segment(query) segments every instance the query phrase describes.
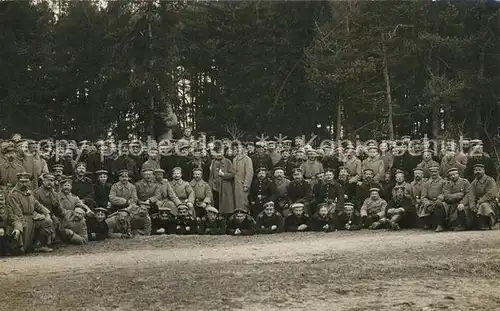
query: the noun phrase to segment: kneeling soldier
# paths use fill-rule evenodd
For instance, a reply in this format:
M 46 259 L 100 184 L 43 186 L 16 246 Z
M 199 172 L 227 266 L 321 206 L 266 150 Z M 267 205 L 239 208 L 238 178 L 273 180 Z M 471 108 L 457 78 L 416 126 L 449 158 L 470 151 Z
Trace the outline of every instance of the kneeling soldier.
M 181 235 L 191 235 L 197 233 L 197 222 L 190 212 L 189 208 L 186 204 L 182 204 L 177 207 L 178 213 L 176 217 L 176 234 Z
M 295 203 L 291 205 L 292 214 L 286 217 L 285 222 L 285 230 L 288 232 L 303 232 L 308 230 L 309 217 L 304 214 L 304 207 L 305 207 L 303 203 Z
M 147 202 L 141 202 L 137 205 L 132 205 L 130 208 L 129 206 L 131 231 L 133 235 L 150 235 L 152 226 L 151 221 L 149 214 L 150 203 L 146 201 Z
M 318 206 L 318 210 L 310 219 L 309 226 L 308 226 L 311 231 L 317 231 L 330 232 L 335 230 L 334 220 L 332 216 L 328 211 L 328 205 L 325 203 L 320 203 Z
M 406 195 L 406 191 L 405 186 L 395 186 L 393 189 L 393 197 L 389 202 L 387 206 L 387 211 L 386 213 L 391 230 L 400 230 L 402 226 L 408 228 L 413 227 L 416 219 L 416 211 L 413 205 L 411 198 Z
M 165 234 L 171 234 L 175 233 L 176 225 L 176 221 L 175 216 L 171 213 L 171 209 L 165 206 L 159 207 L 159 211 L 151 216 L 152 220 L 152 233 L 160 235 Z
M 361 218 L 359 212 L 355 210 L 353 203 L 348 202 L 344 204 L 344 210 L 337 215 L 337 228 L 340 230 L 360 230 L 362 226 Z
M 130 228 L 130 212 L 126 209 L 121 209 L 116 212 L 112 214 L 106 219 L 106 223 L 109 229 L 108 234 L 109 238 L 115 239 L 126 238 L 131 238 L 132 236 Z
M 274 206 L 274 202 L 270 201 L 264 204 L 264 210 L 257 216 L 256 223 L 258 233 L 262 234 L 266 234 L 279 233 L 284 231 L 284 222 L 283 217 L 280 213 L 275 210 Z
M 201 218 L 199 228 L 199 234 L 204 235 L 221 235 L 226 234 L 226 223 L 224 218 L 220 216 L 218 211 L 215 207 L 209 206 L 205 208 L 207 214 Z
M 236 209 L 233 215 L 228 219 L 227 228 L 228 234 L 233 235 L 254 235 L 256 230 L 256 223 L 254 219 L 248 214 L 246 210 L 240 209 Z
M 88 237 L 90 241 L 99 241 L 104 240 L 108 238 L 109 230 L 108 226 L 106 222 L 107 209 L 105 208 L 99 207 L 94 210 L 94 216 L 87 219 L 87 225 Z
M 379 193 L 380 189 L 376 188 L 372 188 L 368 191 L 370 192 L 370 197 L 365 200 L 361 208 L 360 214 L 365 228 L 376 229 L 380 229 L 385 223 L 385 213 L 387 206 L 387 202 L 381 198 Z

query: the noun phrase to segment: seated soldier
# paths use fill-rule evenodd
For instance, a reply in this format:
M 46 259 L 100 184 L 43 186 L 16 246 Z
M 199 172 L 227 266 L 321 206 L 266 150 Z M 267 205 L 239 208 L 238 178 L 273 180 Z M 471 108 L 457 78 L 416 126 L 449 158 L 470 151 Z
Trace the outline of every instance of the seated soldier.
M 158 185 L 159 195 L 157 204 L 158 208 L 162 208 L 164 210 L 169 209 L 169 212 L 175 215 L 172 211 L 177 211 L 176 206 L 182 203 L 178 198 L 173 189 L 170 183 L 164 176 L 165 171 L 162 169 L 156 169 L 154 172 L 155 177 L 155 181 Z
M 78 207 L 73 210 L 64 210 L 64 217 L 62 220 L 59 234 L 60 234 L 62 241 L 68 243 L 78 245 L 82 245 L 88 243 L 88 235 L 86 223 L 85 218 L 85 211 L 81 208 Z
M 336 227 L 340 230 L 360 230 L 362 226 L 361 218 L 359 212 L 355 208 L 353 203 L 347 202 L 349 203 L 345 203 L 343 211 L 337 214 L 336 219 L 336 223 L 337 223 Z
M 170 208 L 165 206 L 160 206 L 158 212 L 152 215 L 151 214 L 152 228 L 152 233 L 160 235 L 165 234 L 175 234 L 176 222 L 175 215 L 172 214 Z
M 416 216 L 416 210 L 413 204 L 412 200 L 407 194 L 407 187 L 399 185 L 401 186 L 395 186 L 392 191 L 393 195 L 387 206 L 386 216 L 389 222 L 390 228 L 393 230 L 399 230 L 403 227 L 407 228 L 411 228 L 415 226 Z
M 173 179 L 171 183 L 172 188 L 178 199 L 188 207 L 190 214 L 196 217 L 196 212 L 194 208 L 195 196 L 193 189 L 190 184 L 182 179 L 182 169 L 179 167 L 175 167 L 173 170 L 172 177 Z M 171 210 L 174 215 L 177 213 L 175 208 Z
M 151 219 L 149 215 L 148 210 L 150 206 L 149 202 L 141 202 L 137 205 L 133 205 L 129 207 L 130 217 L 130 221 L 131 231 L 133 235 L 151 235 Z
M 105 220 L 109 230 L 108 233 L 109 238 L 114 239 L 127 238 L 127 239 L 132 237 L 130 226 L 130 212 L 126 209 L 121 209 L 116 212 L 112 214 Z
M 108 239 L 109 229 L 106 222 L 106 217 L 108 210 L 102 207 L 99 207 L 94 210 L 94 215 L 87 218 L 87 227 L 88 237 L 90 241 L 98 241 L 105 240 L 107 237 Z
M 224 218 L 220 216 L 218 211 L 215 207 L 211 206 L 207 206 L 205 209 L 207 214 L 201 218 L 199 226 L 199 234 L 204 235 L 221 235 L 226 234 L 226 222 Z
M 182 204 L 177 207 L 178 213 L 176 217 L 176 234 L 181 235 L 189 235 L 196 234 L 198 230 L 196 218 L 189 212 L 189 208 L 186 204 Z
M 130 174 L 128 170 L 120 170 L 118 173 L 119 181 L 112 186 L 110 190 L 109 198 L 109 202 L 111 205 L 110 212 L 113 212 L 117 210 L 126 208 L 132 204 L 137 204 L 138 199 L 137 194 L 136 188 L 133 184 L 129 182 L 129 174 Z
M 360 214 L 362 219 L 363 225 L 366 228 L 374 229 L 378 229 L 382 228 L 385 224 L 385 213 L 387 206 L 387 202 L 380 197 L 380 188 L 372 188 L 369 190 L 370 196 L 364 202 L 361 208 Z
M 295 203 L 291 205 L 292 214 L 286 217 L 285 222 L 285 231 L 290 232 L 303 232 L 308 230 L 309 217 L 304 213 L 304 207 L 305 207 L 303 203 Z
M 248 214 L 246 210 L 240 209 L 236 209 L 233 215 L 229 217 L 227 224 L 227 230 L 228 234 L 233 235 L 254 235 L 256 231 L 256 223 L 254 219 Z
M 202 179 L 203 171 L 201 168 L 194 168 L 192 171 L 193 175 L 193 179 L 191 180 L 190 184 L 194 192 L 195 200 L 195 209 L 197 217 L 203 217 L 206 213 L 206 207 L 213 203 L 213 196 L 212 191 L 208 183 Z
M 318 210 L 310 219 L 308 227 L 312 231 L 317 231 L 330 232 L 335 230 L 334 220 L 332 216 L 328 211 L 328 207 L 326 203 L 322 203 L 318 205 Z
M 274 202 L 270 201 L 264 204 L 264 209 L 257 217 L 256 222 L 257 232 L 261 234 L 266 234 L 279 233 L 284 231 L 284 222 L 283 217 L 280 213 L 275 210 L 274 206 Z
M 423 218 L 424 224 L 425 224 L 424 229 L 428 229 L 435 226 L 435 232 L 440 232 L 444 230 L 444 225 L 446 217 L 447 207 L 444 201 L 443 186 L 444 188 L 445 181 L 439 174 L 439 165 L 432 165 L 429 167 L 430 177 L 424 184 L 422 190 L 422 203 L 420 207 L 421 209 L 419 217 Z
M 469 208 L 469 204 L 471 185 L 467 179 L 460 177 L 460 172 L 458 168 L 453 167 L 447 170 L 448 179 L 443 186 L 443 194 L 444 200 L 448 207 L 448 228 L 457 231 L 462 231 L 469 227 L 470 227 L 466 216 L 466 212 Z

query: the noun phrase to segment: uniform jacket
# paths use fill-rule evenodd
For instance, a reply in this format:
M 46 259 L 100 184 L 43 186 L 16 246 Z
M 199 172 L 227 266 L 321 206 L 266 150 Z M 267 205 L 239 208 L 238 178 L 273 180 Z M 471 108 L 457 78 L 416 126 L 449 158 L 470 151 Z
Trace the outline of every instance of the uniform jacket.
M 278 212 L 274 212 L 274 214 L 270 216 L 268 216 L 263 212 L 261 212 L 256 218 L 256 224 L 257 232 L 262 234 L 279 233 L 284 231 L 284 219 L 282 215 Z M 273 225 L 277 226 L 277 230 L 270 230 Z
M 302 225 L 309 225 L 309 218 L 307 215 L 303 214 L 299 216 L 294 214 L 291 214 L 285 218 L 285 231 L 290 232 L 296 232 L 298 231 L 298 227 Z M 308 228 L 305 230 L 303 231 L 308 231 Z
M 137 192 L 135 186 L 129 182 L 122 184 L 121 182 L 117 182 L 111 187 L 109 196 L 109 200 L 112 205 L 119 206 L 126 206 L 128 201 L 135 203 L 138 201 Z
M 227 226 L 227 230 L 228 234 L 233 235 L 235 234 L 235 230 L 238 229 L 241 231 L 241 235 L 254 235 L 256 231 L 256 223 L 254 219 L 249 215 L 246 215 L 244 220 L 241 223 L 237 222 L 234 215 L 233 215 L 228 219 Z

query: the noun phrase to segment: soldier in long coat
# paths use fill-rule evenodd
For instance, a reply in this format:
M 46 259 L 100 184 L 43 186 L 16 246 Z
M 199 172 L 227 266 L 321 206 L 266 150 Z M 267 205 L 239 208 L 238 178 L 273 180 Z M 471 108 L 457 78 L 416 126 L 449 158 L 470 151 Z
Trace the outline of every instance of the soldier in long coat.
M 215 207 L 218 208 L 220 214 L 224 217 L 229 217 L 235 211 L 234 188 L 234 170 L 232 162 L 223 156 L 223 153 L 217 152 L 211 164 L 209 181 L 208 182 L 212 190 L 214 197 Z
M 361 166 L 363 171 L 366 169 L 371 169 L 374 173 L 374 174 L 373 178 L 375 182 L 381 182 L 384 178 L 385 174 L 385 170 L 384 163 L 380 158 L 378 154 L 378 148 L 374 146 L 368 149 L 368 158 L 362 161 L 362 165 Z
M 234 174 L 234 190 L 235 208 L 245 209 L 249 210 L 249 203 L 248 198 L 250 189 L 254 174 L 254 171 L 252 161 L 244 152 L 243 148 L 240 144 L 237 148 L 237 154 L 233 160 Z
M 213 205 L 213 196 L 212 191 L 208 183 L 202 179 L 203 173 L 202 168 L 193 168 L 193 178 L 190 183 L 191 186 L 194 192 L 195 198 L 195 208 L 197 217 L 201 217 L 205 216 L 207 207 Z
M 460 172 L 459 168 L 452 167 L 454 168 L 449 168 L 447 172 L 448 178 L 443 187 L 443 192 L 444 200 L 448 207 L 448 216 L 447 227 L 456 231 L 462 231 L 471 226 L 471 225 L 467 220 L 467 214 L 470 208 L 470 195 L 471 185 L 467 179 L 460 177 Z
M 427 229 L 431 226 L 436 228 L 436 232 L 440 232 L 444 230 L 444 226 L 447 213 L 447 206 L 444 200 L 443 189 L 445 181 L 439 174 L 439 165 L 436 164 L 428 168 L 431 174 L 431 176 L 424 184 L 422 191 L 422 204 L 419 213 L 419 217 L 424 218 L 425 229 Z
M 491 229 L 495 223 L 496 198 L 498 194 L 498 188 L 494 179 L 491 177 L 485 174 L 485 165 L 481 164 L 476 164 L 473 169 L 474 169 L 475 180 L 471 184 L 470 201 L 470 210 L 476 226 L 483 230 Z
M 47 163 L 45 159 L 40 155 L 39 144 L 38 142 L 32 140 L 28 142 L 28 149 L 29 155 L 32 159 L 33 169 L 32 167 L 33 182 L 32 189 L 36 189 L 38 185 L 39 178 L 44 174 L 49 172 Z M 29 170 L 26 171 L 29 172 Z
M 274 177 L 272 180 L 272 195 L 271 200 L 274 201 L 276 210 L 281 213 L 285 214 L 285 218 L 289 213 L 288 206 L 288 196 L 287 191 L 290 181 L 284 177 L 284 169 L 280 167 L 276 167 L 274 170 Z
M 50 211 L 37 201 L 29 189 L 31 186 L 31 174 L 21 172 L 18 176 L 18 181 L 15 187 L 9 193 L 7 197 L 7 203 L 12 213 L 12 222 L 13 230 L 11 234 L 18 244 L 25 252 L 29 252 L 32 248 L 35 241 L 39 242 L 39 247 L 35 250 L 45 252 L 50 252 L 53 250 L 46 245 L 50 245 L 53 232 L 52 228 L 53 224 L 50 215 Z
M 4 157 L 4 162 L 0 166 L 0 188 L 4 193 L 5 197 L 9 192 L 16 184 L 18 180 L 18 174 L 25 172 L 24 167 L 16 161 L 16 151 L 15 146 L 11 144 L 7 144 L 2 150 Z
M 118 172 L 119 181 L 111 186 L 109 197 L 109 201 L 111 205 L 110 210 L 110 215 L 119 209 L 127 208 L 130 204 L 137 204 L 138 200 L 136 188 L 133 184 L 129 182 L 129 170 L 122 170 Z

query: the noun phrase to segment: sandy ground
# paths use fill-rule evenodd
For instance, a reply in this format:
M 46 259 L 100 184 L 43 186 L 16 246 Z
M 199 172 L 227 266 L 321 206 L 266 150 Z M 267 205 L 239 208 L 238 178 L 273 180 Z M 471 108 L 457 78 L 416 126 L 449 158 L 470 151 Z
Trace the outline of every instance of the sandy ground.
M 80 247 L 63 247 L 52 254 L 0 259 L 0 310 L 163 310 L 399 310 L 500 310 L 500 230 L 480 232 L 437 233 L 417 231 L 389 232 L 382 231 L 289 234 L 247 237 L 213 236 L 173 236 L 137 238 L 132 240 L 111 240 Z

